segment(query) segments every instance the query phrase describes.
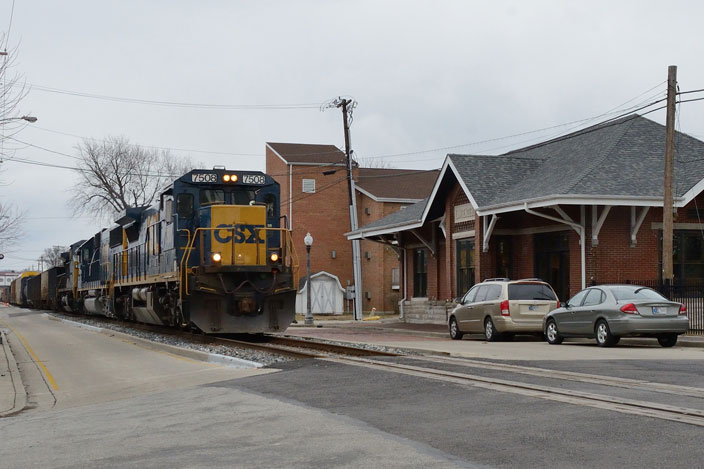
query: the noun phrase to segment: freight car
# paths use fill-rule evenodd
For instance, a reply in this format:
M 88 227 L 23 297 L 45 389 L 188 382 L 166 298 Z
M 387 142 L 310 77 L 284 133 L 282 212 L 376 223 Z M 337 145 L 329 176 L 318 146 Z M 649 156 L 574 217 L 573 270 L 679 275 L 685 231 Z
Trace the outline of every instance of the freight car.
M 18 277 L 12 281 L 11 288 L 10 303 L 14 305 L 24 307 L 29 306 L 27 297 L 28 283 L 30 278 L 31 278 L 40 274 L 34 271 L 25 271 Z
M 192 171 L 177 179 L 164 190 L 154 206 L 128 208 L 118 215 L 113 226 L 102 230 L 86 240 L 77 241 L 62 255 L 63 265 L 56 275 L 55 307 L 69 311 L 108 316 L 155 324 L 197 328 L 206 333 L 259 333 L 286 329 L 293 320 L 298 276 L 298 261 L 285 217 L 280 216 L 280 185 L 269 176 L 261 172 L 214 169 Z
M 39 307 L 43 309 L 56 309 L 56 296 L 57 276 L 63 274 L 64 268 L 63 266 L 59 266 L 55 267 L 52 267 L 41 273 L 41 291 Z

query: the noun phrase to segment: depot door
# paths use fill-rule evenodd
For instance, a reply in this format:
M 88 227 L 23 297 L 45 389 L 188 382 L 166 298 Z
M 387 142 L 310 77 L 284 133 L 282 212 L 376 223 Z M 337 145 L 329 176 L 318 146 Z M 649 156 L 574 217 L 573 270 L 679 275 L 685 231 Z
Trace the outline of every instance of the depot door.
M 569 286 L 569 236 L 568 232 L 538 234 L 534 235 L 534 276 L 548 282 L 553 288 L 561 301 L 566 301 L 570 297 Z

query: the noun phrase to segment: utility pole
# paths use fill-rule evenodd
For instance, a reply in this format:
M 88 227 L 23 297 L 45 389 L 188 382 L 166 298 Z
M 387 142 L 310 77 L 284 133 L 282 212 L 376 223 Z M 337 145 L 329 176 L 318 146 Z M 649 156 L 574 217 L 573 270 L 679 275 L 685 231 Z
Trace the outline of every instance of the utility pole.
M 676 104 L 677 66 L 671 65 L 668 69 L 667 105 L 666 124 L 666 140 L 664 174 L 663 230 L 662 267 L 662 278 L 665 286 L 669 287 L 673 279 L 673 171 L 674 149 L 675 118 Z
M 354 182 L 352 176 L 352 164 L 350 144 L 348 108 L 349 104 L 353 108 L 356 103 L 349 99 L 337 99 L 337 107 L 342 107 L 344 131 L 346 161 L 349 198 L 350 231 L 358 230 L 358 225 L 356 205 L 356 198 L 354 192 Z M 354 317 L 355 320 L 362 320 L 362 290 L 361 267 L 360 244 L 359 240 L 352 240 L 353 262 L 353 272 L 355 288 Z

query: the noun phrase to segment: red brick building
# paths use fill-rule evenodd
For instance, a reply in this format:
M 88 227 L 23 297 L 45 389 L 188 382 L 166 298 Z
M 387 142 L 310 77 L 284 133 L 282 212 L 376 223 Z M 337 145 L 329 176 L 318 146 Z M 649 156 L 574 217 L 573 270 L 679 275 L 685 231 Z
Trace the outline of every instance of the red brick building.
M 350 231 L 349 208 L 349 193 L 344 152 L 332 145 L 277 143 L 266 143 L 266 171 L 281 185 L 281 211 L 292 229 L 295 246 L 301 265 L 305 265 L 306 252 L 303 239 L 309 231 L 314 239 L 311 251 L 311 269 L 316 272 L 323 271 L 336 275 L 343 287 L 354 284 L 351 242 L 343 234 Z M 438 171 L 422 171 L 393 169 L 359 168 L 354 164 L 353 171 L 359 225 L 374 221 L 424 198 L 430 193 Z M 397 246 L 364 241 L 361 244 L 361 258 L 364 311 L 398 311 L 400 267 Z
M 402 280 L 403 313 L 407 320 L 445 322 L 451 299 L 461 295 L 476 282 L 493 277 L 525 278 L 538 277 L 550 282 L 561 300 L 566 300 L 588 284 L 627 282 L 657 282 L 661 276 L 663 180 L 665 128 L 641 116 L 631 116 L 502 155 L 448 155 L 428 199 L 362 227 L 347 237 L 389 243 L 396 242 L 402 250 L 405 275 Z M 674 193 L 676 210 L 674 241 L 675 283 L 698 282 L 704 278 L 704 143 L 684 134 L 677 134 Z

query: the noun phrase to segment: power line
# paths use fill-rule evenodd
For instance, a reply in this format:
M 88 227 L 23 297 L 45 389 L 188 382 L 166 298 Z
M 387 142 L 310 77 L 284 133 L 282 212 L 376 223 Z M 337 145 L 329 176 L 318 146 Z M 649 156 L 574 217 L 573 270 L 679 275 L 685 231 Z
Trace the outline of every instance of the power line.
M 160 146 L 144 145 L 133 143 L 130 144 L 142 148 L 175 151 L 195 153 L 213 154 L 227 156 L 255 156 L 260 157 L 265 155 L 259 153 L 236 153 L 216 151 L 193 149 L 189 149 L 166 147 Z M 28 128 L 40 130 L 57 134 L 94 141 L 107 142 L 107 139 L 98 139 L 65 132 L 58 131 L 34 125 L 26 127 Z
M 369 156 L 364 158 L 381 158 L 405 156 L 443 151 L 445 151 L 470 146 L 474 146 L 513 138 L 527 135 L 554 129 L 578 123 L 583 123 L 595 120 L 597 118 L 612 113 L 609 111 L 600 115 L 556 125 L 534 130 L 506 136 L 489 139 L 451 146 L 418 151 L 381 155 Z M 664 98 L 652 102 L 644 106 L 636 108 L 641 104 L 631 107 L 626 115 L 648 107 L 665 100 Z M 616 119 L 623 116 L 617 116 L 608 120 Z
M 320 109 L 320 103 L 297 103 L 275 104 L 228 104 L 194 103 L 171 101 L 153 100 L 134 98 L 130 98 L 74 91 L 34 84 L 29 84 L 33 90 L 79 97 L 117 102 L 136 104 L 160 106 L 202 109 L 245 110 L 277 110 L 300 109 Z

